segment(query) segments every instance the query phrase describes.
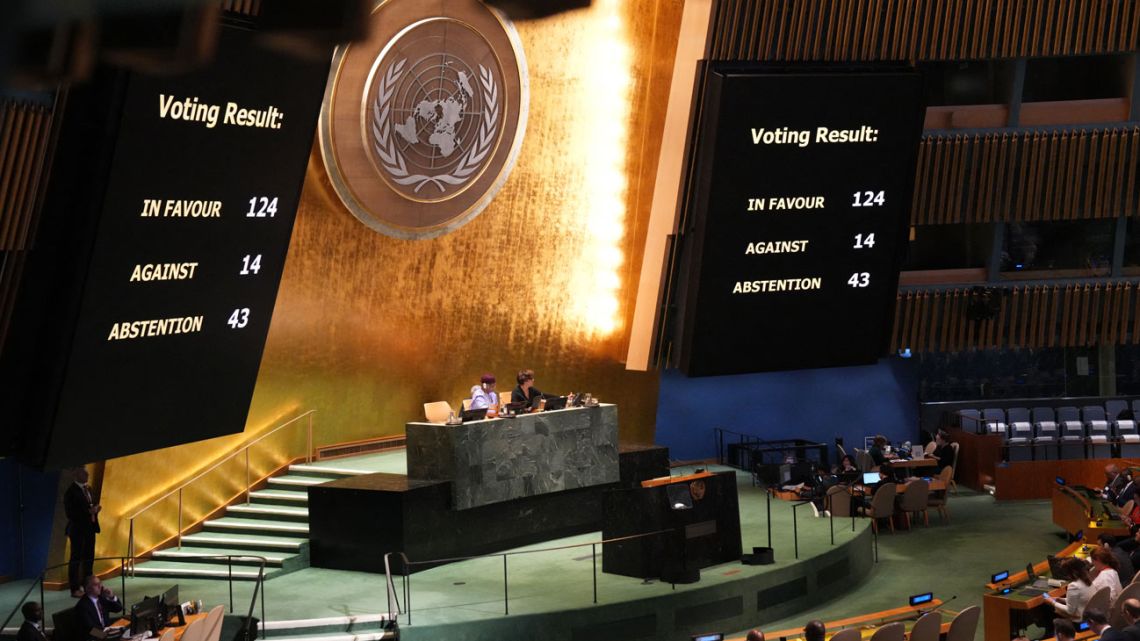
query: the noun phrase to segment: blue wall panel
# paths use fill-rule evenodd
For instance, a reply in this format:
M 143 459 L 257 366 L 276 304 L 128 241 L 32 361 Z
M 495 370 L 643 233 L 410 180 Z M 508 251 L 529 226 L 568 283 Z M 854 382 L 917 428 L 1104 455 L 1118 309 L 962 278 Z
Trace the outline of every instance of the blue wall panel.
M 22 465 L 9 458 L 0 459 L 0 575 L 16 578 L 35 577 L 42 571 L 46 564 L 50 542 L 59 476 L 58 472 L 40 472 Z
M 913 361 L 894 357 L 869 366 L 794 371 L 717 377 L 687 378 L 677 370 L 664 371 L 661 377 L 655 442 L 669 447 L 672 459 L 712 458 L 717 454 L 713 428 L 721 427 L 769 439 L 803 438 L 831 444 L 836 436 L 842 436 L 847 447 L 862 447 L 863 436 L 881 433 L 893 441 L 917 440 L 918 410 L 916 369 Z

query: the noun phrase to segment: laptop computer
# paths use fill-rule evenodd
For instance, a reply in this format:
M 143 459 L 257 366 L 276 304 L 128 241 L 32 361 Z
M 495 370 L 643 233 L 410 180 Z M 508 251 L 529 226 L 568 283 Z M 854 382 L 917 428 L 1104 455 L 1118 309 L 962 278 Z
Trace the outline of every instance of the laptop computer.
M 882 479 L 879 472 L 864 472 L 862 481 L 864 485 L 874 485 L 880 483 Z
M 1047 592 L 1051 589 L 1047 578 L 1038 577 L 1035 572 L 1032 563 L 1028 563 L 1026 567 L 1028 585 L 1017 592 L 1022 596 L 1038 596 Z

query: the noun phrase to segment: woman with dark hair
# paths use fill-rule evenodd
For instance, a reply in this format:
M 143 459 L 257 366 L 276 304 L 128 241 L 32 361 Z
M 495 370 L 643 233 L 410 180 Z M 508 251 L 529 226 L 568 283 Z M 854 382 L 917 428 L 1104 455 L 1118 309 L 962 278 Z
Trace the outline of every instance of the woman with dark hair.
M 868 452 L 876 467 L 881 467 L 888 466 L 893 457 L 889 457 L 886 453 L 886 449 L 889 441 L 882 435 L 876 435 L 872 442 L 872 446 Z
M 1119 567 L 1117 559 L 1109 550 L 1103 547 L 1097 547 L 1092 550 L 1090 557 L 1094 569 L 1092 586 L 1094 593 L 1102 588 L 1108 587 L 1110 594 L 1110 603 L 1114 602 L 1122 589 L 1118 571 Z
M 835 475 L 839 477 L 842 483 L 852 483 L 861 479 L 861 471 L 851 455 L 844 455 L 836 468 Z
M 512 392 L 511 403 L 526 403 L 529 408 L 533 406 L 536 398 L 541 397 L 542 393 L 538 389 L 534 387 L 535 374 L 533 370 L 529 369 L 520 370 L 516 378 L 518 385 Z
M 1092 585 L 1093 581 L 1087 562 L 1075 557 L 1068 557 L 1062 563 L 1062 569 L 1065 574 L 1072 578 L 1066 586 L 1066 596 L 1059 598 L 1055 598 L 1048 594 L 1044 594 L 1044 600 L 1052 605 L 1057 613 L 1071 619 L 1078 620 L 1082 618 L 1085 606 L 1094 592 Z

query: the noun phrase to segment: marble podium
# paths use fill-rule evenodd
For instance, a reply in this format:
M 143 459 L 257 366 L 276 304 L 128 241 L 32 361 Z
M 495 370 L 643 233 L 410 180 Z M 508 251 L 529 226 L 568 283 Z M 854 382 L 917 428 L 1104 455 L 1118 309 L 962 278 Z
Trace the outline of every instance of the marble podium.
M 463 510 L 533 496 L 614 483 L 619 480 L 618 431 L 617 406 L 603 403 L 597 407 L 575 408 L 453 425 L 413 422 L 406 424 L 408 479 L 427 481 L 451 481 L 452 509 Z

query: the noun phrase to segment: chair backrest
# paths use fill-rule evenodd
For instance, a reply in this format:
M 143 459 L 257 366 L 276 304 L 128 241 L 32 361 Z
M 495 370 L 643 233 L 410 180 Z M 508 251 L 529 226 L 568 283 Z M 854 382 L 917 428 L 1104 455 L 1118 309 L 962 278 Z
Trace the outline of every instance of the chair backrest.
M 1130 514 L 1135 506 L 1135 502 L 1133 499 L 1129 499 L 1121 508 L 1121 514 L 1126 515 Z
M 1080 421 L 1078 408 L 1072 406 L 1064 406 L 1056 409 L 1057 421 Z
M 948 466 L 943 468 L 940 472 L 938 477 L 944 484 L 948 484 L 953 478 L 954 470 L 952 466 Z
M 875 518 L 881 518 L 888 517 L 894 514 L 895 499 L 897 494 L 897 486 L 893 483 L 883 483 L 874 494 L 871 504 Z
M 839 460 L 841 461 L 843 457 L 847 456 L 848 454 L 843 445 L 836 442 L 836 446 L 839 456 Z
M 949 444 L 953 451 L 953 456 L 951 466 L 952 472 L 951 477 L 952 479 L 956 470 L 956 465 L 958 460 L 960 448 L 960 444 L 956 442 Z
M 224 613 L 224 606 L 218 605 L 209 611 L 205 620 L 205 628 L 203 638 L 206 641 L 219 641 L 222 629 L 222 621 Z
M 160 638 L 159 641 L 173 641 L 175 637 L 175 629 L 170 627 L 165 629 Z
M 932 440 L 924 448 L 924 456 L 928 457 L 932 456 L 934 452 L 937 447 L 937 442 Z
M 871 471 L 874 466 L 874 462 L 867 451 L 859 448 L 854 448 L 856 464 L 859 468 L 861 470 L 865 472 Z
M 1140 598 L 1140 583 L 1137 583 L 1134 578 L 1133 582 L 1127 586 L 1121 591 L 1109 610 L 1110 625 L 1117 630 L 1123 629 L 1129 623 L 1124 619 L 1123 610 L 1123 603 L 1127 600 L 1133 598 Z
M 181 641 L 204 641 L 206 629 L 206 619 L 196 619 L 187 625 L 181 638 Z
M 951 621 L 948 632 L 946 637 L 946 641 L 973 641 L 980 616 L 982 610 L 977 606 L 971 606 L 964 609 Z
M 1107 416 L 1112 420 L 1118 419 L 1121 412 L 1129 409 L 1128 401 L 1116 399 L 1112 399 L 1105 402 L 1105 408 Z
M 901 499 L 900 504 L 900 509 L 905 512 L 926 510 L 930 492 L 929 483 L 925 480 L 919 479 L 908 482 Z
M 1028 409 L 1023 407 L 1016 407 L 1007 409 L 1007 415 L 1009 423 L 1020 422 L 1031 422 L 1030 413 Z
M 1131 402 L 1131 405 L 1134 415 L 1140 415 L 1140 399 L 1136 399 Z
M 833 517 L 851 517 L 851 497 L 848 486 L 840 484 L 830 487 L 827 491 L 826 497 L 828 509 Z
M 962 430 L 970 432 L 978 432 L 981 424 L 981 414 L 979 410 L 975 409 L 962 409 L 958 411 L 959 426 Z
M 84 641 L 87 637 L 87 631 L 81 629 L 81 623 L 77 612 L 74 607 L 69 607 L 52 614 L 52 620 L 54 628 L 54 633 L 51 638 L 55 641 Z
M 860 628 L 846 628 L 837 632 L 830 637 L 830 641 L 861 641 L 862 637 Z
M 453 412 L 453 410 L 449 403 L 445 401 L 424 403 L 424 411 L 427 422 L 440 424 L 445 423 Z
M 1082 419 L 1085 421 L 1103 421 L 1107 420 L 1104 407 L 1100 406 L 1085 406 L 1081 408 Z
M 905 628 L 903 623 L 899 622 L 894 622 L 879 627 L 872 635 L 870 641 L 904 641 L 905 637 Z
M 1056 422 L 1056 416 L 1052 407 L 1036 407 L 1031 410 L 1032 421 L 1036 423 L 1043 422 Z
M 909 641 L 939 641 L 941 626 L 941 612 L 928 612 L 918 619 L 913 626 L 910 634 Z
M 1094 593 L 1085 606 L 1085 610 L 1094 609 L 1103 612 L 1107 612 L 1111 602 L 1110 588 L 1106 586 L 1101 588 Z
M 997 408 L 987 408 L 982 411 L 982 417 L 986 427 L 986 432 L 992 434 L 998 434 L 1004 436 L 1007 434 L 1007 423 L 1004 410 Z

